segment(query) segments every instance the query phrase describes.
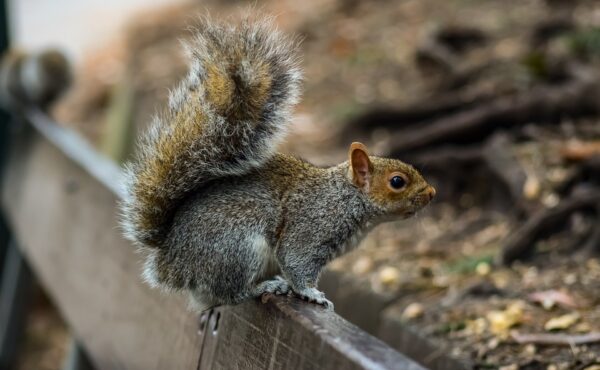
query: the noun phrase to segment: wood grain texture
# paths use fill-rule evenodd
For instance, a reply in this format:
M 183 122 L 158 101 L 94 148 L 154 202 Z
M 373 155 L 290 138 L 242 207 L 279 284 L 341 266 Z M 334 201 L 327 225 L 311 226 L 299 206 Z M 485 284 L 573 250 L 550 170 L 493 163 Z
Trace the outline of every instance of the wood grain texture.
M 420 370 L 424 368 L 343 319 L 338 315 L 319 306 L 306 303 L 294 298 L 270 296 L 262 298 L 264 303 L 252 300 L 234 308 L 219 308 L 210 313 L 202 330 L 204 334 L 204 343 L 200 365 L 200 369 L 282 369 L 297 370 L 320 369 L 393 369 Z
M 61 152 L 35 133 L 15 141 L 3 182 L 3 205 L 15 235 L 34 271 L 51 296 L 67 322 L 81 340 L 99 369 L 195 369 L 200 352 L 197 318 L 188 312 L 182 299 L 166 296 L 151 290 L 140 279 L 141 261 L 130 244 L 121 237 L 116 218 L 117 213 L 115 195 L 66 158 Z

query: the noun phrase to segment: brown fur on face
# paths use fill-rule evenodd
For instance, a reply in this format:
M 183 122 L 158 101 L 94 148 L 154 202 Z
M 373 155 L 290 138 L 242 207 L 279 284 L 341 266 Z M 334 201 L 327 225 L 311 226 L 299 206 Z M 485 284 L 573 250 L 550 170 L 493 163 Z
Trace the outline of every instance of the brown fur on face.
M 365 145 L 360 143 L 353 143 L 350 148 L 349 157 L 352 181 L 368 195 L 371 200 L 388 214 L 392 216 L 408 217 L 427 205 L 435 195 L 435 189 L 427 183 L 418 171 L 411 166 L 399 160 L 369 156 Z M 405 181 L 405 185 L 400 189 L 395 189 L 389 184 L 393 176 L 401 176 Z

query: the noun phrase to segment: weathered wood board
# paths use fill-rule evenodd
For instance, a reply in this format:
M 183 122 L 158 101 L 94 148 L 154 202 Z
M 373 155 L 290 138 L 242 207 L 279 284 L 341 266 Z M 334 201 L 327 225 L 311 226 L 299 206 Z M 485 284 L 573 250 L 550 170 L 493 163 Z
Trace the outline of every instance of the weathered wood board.
M 197 317 L 186 310 L 183 300 L 162 295 L 144 285 L 139 277 L 140 268 L 139 259 L 131 245 L 120 236 L 116 216 L 116 197 L 40 136 L 34 133 L 13 143 L 13 148 L 3 180 L 3 205 L 11 227 L 35 273 L 52 297 L 65 319 L 83 343 L 100 369 L 194 369 L 200 353 Z
M 273 296 L 264 298 L 265 304 L 255 301 L 248 302 L 235 309 L 221 308 L 211 313 L 202 330 L 205 334 L 201 363 L 202 369 L 287 369 L 291 370 L 324 369 L 393 369 L 416 370 L 422 367 L 343 319 L 338 315 L 321 307 L 308 304 L 294 298 Z M 217 330 L 213 329 L 217 322 Z

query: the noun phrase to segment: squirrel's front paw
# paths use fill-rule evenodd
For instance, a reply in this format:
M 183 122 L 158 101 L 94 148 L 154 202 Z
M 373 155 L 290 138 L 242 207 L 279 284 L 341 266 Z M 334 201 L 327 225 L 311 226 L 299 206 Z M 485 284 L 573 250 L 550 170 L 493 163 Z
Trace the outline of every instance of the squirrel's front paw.
M 330 300 L 326 299 L 324 293 L 320 291 L 315 288 L 306 288 L 296 292 L 293 292 L 300 298 L 309 302 L 320 304 L 329 310 L 334 310 L 334 305 Z

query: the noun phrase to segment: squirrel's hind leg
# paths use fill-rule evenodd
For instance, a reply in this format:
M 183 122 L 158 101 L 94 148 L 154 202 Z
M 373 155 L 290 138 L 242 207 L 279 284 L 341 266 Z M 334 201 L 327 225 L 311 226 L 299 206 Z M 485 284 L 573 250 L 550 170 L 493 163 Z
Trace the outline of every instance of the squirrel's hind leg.
M 291 287 L 287 281 L 280 276 L 276 276 L 272 279 L 258 283 L 255 287 L 251 289 L 249 294 L 244 292 L 230 302 L 232 304 L 238 304 L 250 298 L 257 298 L 266 293 L 281 295 L 285 295 L 291 292 Z M 189 290 L 189 305 L 190 309 L 198 313 L 204 312 L 221 305 L 220 303 L 217 303 L 208 299 L 206 295 L 197 290 Z
M 291 290 L 291 286 L 285 279 L 280 276 L 276 276 L 272 279 L 268 280 L 258 283 L 252 290 L 252 295 L 255 297 L 259 297 L 265 293 L 269 293 L 279 295 L 284 295 L 288 294 Z
M 319 304 L 330 310 L 334 310 L 334 304 L 325 298 L 325 294 L 316 288 L 319 275 L 325 265 L 330 259 L 330 252 L 329 248 L 321 247 L 316 244 L 312 247 L 304 247 L 302 255 L 298 253 L 298 248 L 295 247 L 295 238 L 290 240 L 286 240 L 278 252 L 277 257 L 282 274 L 288 279 L 293 293 L 300 298 L 306 301 Z

